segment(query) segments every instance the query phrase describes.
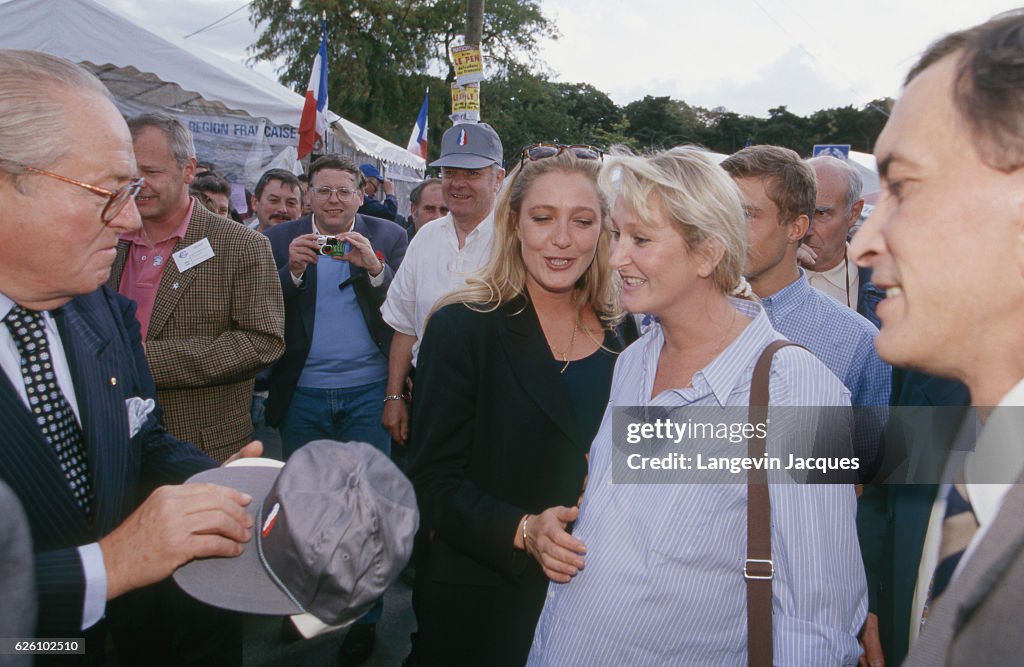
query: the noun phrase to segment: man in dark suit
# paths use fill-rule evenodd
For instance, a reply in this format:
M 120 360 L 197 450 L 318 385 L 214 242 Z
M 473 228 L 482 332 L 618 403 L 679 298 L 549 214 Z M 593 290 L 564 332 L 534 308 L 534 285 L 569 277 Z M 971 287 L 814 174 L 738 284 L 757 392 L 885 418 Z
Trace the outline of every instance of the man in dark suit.
M 969 393 L 962 383 L 903 369 L 894 369 L 892 403 L 895 409 L 883 435 L 884 460 L 877 473 L 876 483 L 865 485 L 858 501 L 857 526 L 869 589 L 869 616 L 862 639 L 868 664 L 900 664 L 908 652 L 914 613 L 913 602 L 930 513 L 939 487 L 936 483 L 908 483 L 907 458 L 913 452 L 932 451 L 931 464 L 941 467 L 945 458 L 938 451 L 950 448 L 970 403 Z M 934 470 L 912 477 L 937 479 L 942 470 Z M 922 406 L 925 410 L 898 410 Z
M 984 424 L 975 448 L 959 462 L 952 456 L 942 475 L 956 484 L 942 483 L 932 505 L 915 587 L 927 594 L 925 623 L 905 665 L 1018 664 L 1024 651 L 1024 635 L 1017 630 L 1024 611 L 1024 493 L 1018 428 L 1002 434 L 996 427 L 1016 414 L 1011 406 L 1024 405 L 1024 351 L 1020 335 L 1024 320 L 1024 94 L 1020 82 L 1024 76 L 1024 10 L 1014 10 L 976 27 L 946 36 L 928 48 L 907 77 L 906 87 L 875 146 L 884 190 L 872 215 L 852 241 L 851 252 L 859 264 L 873 268 L 873 281 L 887 293 L 877 308 L 883 326 L 876 342 L 880 355 L 891 363 L 961 380 L 969 389 L 973 406 L 998 406 L 977 411 Z
M 195 557 L 239 555 L 252 523 L 243 509 L 250 499 L 224 487 L 166 486 L 217 464 L 190 445 L 175 439 L 164 431 L 131 302 L 105 288 L 119 235 L 139 229 L 139 214 L 132 200 L 139 188 L 129 131 L 103 85 L 85 70 L 65 60 L 34 52 L 0 50 L 0 77 L 6 89 L 0 100 L 0 315 L 0 425 L 0 478 L 12 488 L 26 510 L 34 547 L 40 637 L 80 637 L 86 629 L 98 633 L 106 623 L 116 624 L 125 611 L 114 598 L 165 579 L 179 566 Z M 102 660 L 102 634 L 87 634 L 87 659 Z M 160 659 L 174 661 L 173 657 L 150 647 Z M 258 456 L 257 442 L 243 453 Z M 59 239 L 60 253 L 46 252 Z
M 368 442 L 388 454 L 391 440 L 381 421 L 387 377 L 387 354 L 391 341 L 391 329 L 383 321 L 380 310 L 388 288 L 404 256 L 408 243 L 404 229 L 390 221 L 356 214 L 362 200 L 362 175 L 354 160 L 338 155 L 327 155 L 310 164 L 309 175 L 313 214 L 275 226 L 267 231 L 280 276 L 285 305 L 285 353 L 273 369 L 266 409 L 267 424 L 280 427 L 284 458 L 309 441 L 319 439 Z M 372 652 L 375 625 L 380 613 L 379 605 L 350 630 L 341 651 L 344 664 L 357 664 Z M 329 237 L 338 243 L 334 252 L 317 237 Z

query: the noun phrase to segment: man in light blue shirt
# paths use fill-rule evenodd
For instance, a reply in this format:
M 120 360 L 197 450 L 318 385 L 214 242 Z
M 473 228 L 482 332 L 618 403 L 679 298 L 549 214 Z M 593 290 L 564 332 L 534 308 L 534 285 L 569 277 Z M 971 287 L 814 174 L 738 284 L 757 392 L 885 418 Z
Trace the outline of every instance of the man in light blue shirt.
M 752 146 L 739 151 L 722 162 L 722 166 L 733 178 L 740 190 L 749 224 L 746 276 L 754 292 L 760 299 L 773 327 L 788 339 L 806 347 L 828 367 L 850 391 L 852 404 L 859 407 L 855 443 L 862 461 L 870 462 L 877 452 L 879 438 L 886 419 L 891 386 L 891 367 L 880 359 L 874 347 L 874 339 L 878 331 L 867 319 L 810 286 L 805 273 L 797 265 L 797 250 L 808 229 L 815 208 L 817 191 L 815 171 L 792 150 L 774 146 Z

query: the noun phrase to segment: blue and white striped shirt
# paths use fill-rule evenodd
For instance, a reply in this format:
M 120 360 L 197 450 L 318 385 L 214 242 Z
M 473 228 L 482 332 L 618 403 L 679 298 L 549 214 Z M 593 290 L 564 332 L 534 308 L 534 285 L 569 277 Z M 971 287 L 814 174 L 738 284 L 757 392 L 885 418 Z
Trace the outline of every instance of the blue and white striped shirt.
M 851 392 L 851 401 L 854 406 L 888 406 L 891 388 L 891 367 L 880 359 L 874 345 L 878 330 L 870 321 L 810 285 L 802 268 L 797 280 L 770 296 L 760 299 L 773 328 L 787 338 L 807 348 L 827 366 Z
M 617 359 L 610 402 L 592 447 L 588 486 L 573 535 L 586 543 L 585 567 L 569 584 L 551 584 L 531 649 L 528 665 L 558 667 L 573 665 L 747 665 L 746 587 L 742 572 L 746 556 L 746 484 L 612 484 L 612 408 L 616 406 L 747 406 L 753 367 L 764 346 L 779 337 L 757 303 L 733 300 L 734 308 L 754 319 L 722 354 L 694 376 L 690 388 L 668 390 L 650 399 L 664 336 L 658 323 Z M 855 526 L 856 499 L 851 485 L 771 484 L 772 513 L 774 665 L 856 665 L 860 652 L 856 636 L 867 612 L 867 590 Z M 770 383 L 772 406 L 849 405 L 849 393 L 821 362 L 801 349 L 787 348 L 775 354 Z M 768 448 L 772 448 L 772 429 L 768 429 Z

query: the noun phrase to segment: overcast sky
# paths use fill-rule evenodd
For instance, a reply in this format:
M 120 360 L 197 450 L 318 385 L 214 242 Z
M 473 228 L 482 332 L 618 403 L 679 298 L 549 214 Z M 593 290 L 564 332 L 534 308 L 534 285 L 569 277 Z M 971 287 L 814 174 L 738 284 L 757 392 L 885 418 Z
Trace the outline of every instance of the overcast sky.
M 1017 5 L 1013 2 L 993 0 L 860 0 L 856 3 L 827 0 L 542 0 L 542 9 L 557 25 L 562 38 L 542 43 L 542 55 L 556 81 L 591 83 L 621 105 L 648 95 L 669 96 L 706 107 L 722 106 L 740 113 L 766 117 L 768 109 L 782 104 L 803 116 L 819 109 L 850 104 L 861 106 L 874 98 L 898 95 L 901 79 L 923 47 L 944 33 L 970 26 Z M 185 36 L 244 6 L 241 0 L 99 0 L 156 33 Z M 231 59 L 243 62 L 255 35 L 245 7 L 215 27 L 188 40 Z M 276 79 L 272 64 L 261 64 L 256 69 Z

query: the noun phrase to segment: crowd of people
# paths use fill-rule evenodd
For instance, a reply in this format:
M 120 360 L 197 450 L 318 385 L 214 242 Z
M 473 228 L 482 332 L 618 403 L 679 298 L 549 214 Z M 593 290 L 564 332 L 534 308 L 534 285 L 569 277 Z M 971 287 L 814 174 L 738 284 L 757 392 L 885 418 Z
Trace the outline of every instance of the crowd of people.
M 854 233 L 865 203 L 857 170 L 835 157 L 807 159 L 777 146 L 749 146 L 719 162 L 698 146 L 646 152 L 539 142 L 506 166 L 500 134 L 487 123 L 460 123 L 445 131 L 434 177 L 416 184 L 405 210 L 378 166 L 331 154 L 315 158 L 302 176 L 269 169 L 254 186 L 248 221 L 231 209 L 230 185 L 211 169 L 200 170 L 188 127 L 168 114 L 122 118 L 104 85 L 78 65 L 41 53 L 0 49 L 0 385 L 0 637 L 85 637 L 85 664 L 240 664 L 244 655 L 241 614 L 200 603 L 172 583 L 171 573 L 198 559 L 237 557 L 289 516 L 238 490 L 215 484 L 181 484 L 195 474 L 262 456 L 254 431 L 277 429 L 283 462 L 302 449 L 308 474 L 316 472 L 310 441 L 363 442 L 397 461 L 414 487 L 420 517 L 411 567 L 416 628 L 406 665 L 1015 665 L 1024 649 L 1012 619 L 1024 608 L 1024 456 L 1007 456 L 997 481 L 977 462 L 1003 444 L 986 425 L 1024 401 L 1024 87 L 1024 10 L 941 38 L 914 65 L 875 150 L 883 189 L 869 219 Z M 684 477 L 624 477 L 624 423 L 694 410 L 755 416 L 764 408 L 766 433 L 719 449 L 765 461 L 819 443 L 821 432 L 791 429 L 776 410 L 826 408 L 847 415 L 829 423 L 859 469 L 856 479 L 796 484 L 771 470 L 724 482 L 686 483 Z M 372 654 L 383 606 L 381 571 L 403 566 L 367 558 L 366 582 L 346 583 L 365 604 L 340 645 L 340 665 L 362 664 Z M 938 470 L 926 484 L 879 483 L 923 450 Z M 913 429 L 894 417 L 899 406 L 951 406 Z M 389 521 L 388 502 L 367 485 L 379 514 L 362 513 L 371 541 Z M 407 555 L 407 547 L 366 543 L 346 548 Z M 409 537 L 416 518 L 403 506 L 402 523 Z

